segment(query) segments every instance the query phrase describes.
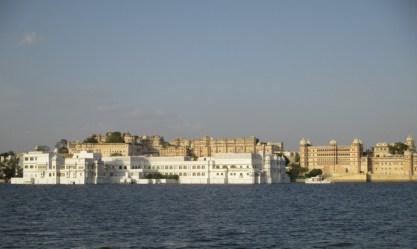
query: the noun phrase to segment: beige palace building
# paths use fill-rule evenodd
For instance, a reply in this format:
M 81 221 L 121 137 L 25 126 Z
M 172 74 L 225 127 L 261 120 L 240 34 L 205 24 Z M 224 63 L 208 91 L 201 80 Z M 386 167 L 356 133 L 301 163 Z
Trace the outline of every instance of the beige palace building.
M 129 133 L 122 133 L 123 143 L 106 143 L 106 136 L 112 134 L 109 132 L 103 135 L 94 133 L 91 137 L 97 141 L 96 143 L 74 142 L 69 142 L 69 153 L 74 154 L 83 151 L 94 153 L 101 153 L 104 157 L 109 156 L 124 156 L 145 155 L 160 156 L 164 157 L 181 156 L 208 157 L 218 153 L 261 153 L 262 155 L 269 154 L 277 154 L 283 152 L 283 143 L 278 143 L 262 142 L 257 138 L 253 136 L 236 138 L 215 138 L 207 136 L 201 138 L 193 139 L 177 138 L 170 142 L 164 140 L 163 136 L 134 136 Z
M 318 146 L 314 146 L 307 140 L 303 138 L 300 142 L 300 165 L 309 169 L 307 170 L 317 169 L 321 169 L 324 173 L 329 175 L 340 174 L 356 174 L 366 172 L 366 169 L 361 169 L 361 158 L 363 150 L 362 140 L 355 138 L 351 145 L 338 145 L 336 140 L 331 140 L 328 145 Z
M 374 147 L 371 153 L 364 154 L 362 140 L 355 138 L 350 145 L 338 145 L 335 140 L 331 140 L 328 145 L 317 146 L 313 146 L 310 141 L 303 138 L 300 142 L 300 166 L 305 167 L 309 170 L 316 169 L 321 169 L 323 173 L 329 176 L 335 181 L 417 181 L 417 154 L 415 148 L 414 140 L 411 136 L 407 136 L 405 143 L 409 148 L 402 154 L 392 154 L 388 151 L 391 144 L 385 143 L 377 143 Z
M 69 154 L 73 154 L 80 153 L 84 151 L 92 153 L 99 153 L 103 156 L 128 156 L 141 155 L 143 150 L 142 146 L 138 144 L 120 143 L 85 143 L 73 142 L 68 144 Z

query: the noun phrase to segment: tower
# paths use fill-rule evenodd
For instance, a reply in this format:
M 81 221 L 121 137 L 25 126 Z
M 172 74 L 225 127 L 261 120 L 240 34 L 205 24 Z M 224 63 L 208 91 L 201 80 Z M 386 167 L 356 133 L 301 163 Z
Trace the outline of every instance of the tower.
M 361 156 L 363 148 L 362 142 L 360 139 L 356 138 L 355 138 L 352 143 L 350 149 L 350 165 L 352 170 L 356 173 L 360 173 L 361 169 Z
M 413 137 L 410 134 L 406 139 L 406 144 L 408 147 L 407 151 L 404 152 L 404 154 L 405 164 L 407 168 L 408 174 L 410 177 L 414 175 L 414 171 L 413 167 L 414 161 L 414 153 L 416 150 L 416 149 Z
M 409 150 L 408 150 L 404 152 L 404 162 L 406 173 L 410 177 L 414 175 L 413 168 L 413 160 L 414 160 L 413 156 L 413 152 Z
M 410 134 L 409 136 L 407 136 L 405 145 L 406 144 L 408 146 L 408 150 L 412 151 L 410 152 L 415 152 L 416 149 L 413 137 Z
M 329 141 L 329 146 L 331 149 L 331 154 L 332 156 L 330 164 L 331 168 L 331 170 L 332 174 L 336 173 L 336 166 L 338 163 L 338 156 L 337 145 L 337 141 L 334 139 L 333 139 Z
M 308 169 L 308 146 L 310 145 L 309 141 L 308 141 L 304 138 L 303 137 L 300 141 L 299 146 L 300 144 L 300 166 L 303 167 L 307 167 Z

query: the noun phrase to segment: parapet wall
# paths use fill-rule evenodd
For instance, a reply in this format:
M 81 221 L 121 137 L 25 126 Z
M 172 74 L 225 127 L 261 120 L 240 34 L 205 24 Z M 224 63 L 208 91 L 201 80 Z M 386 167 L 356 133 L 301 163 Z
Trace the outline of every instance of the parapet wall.
M 374 182 L 402 182 L 417 181 L 417 176 L 413 176 L 395 175 L 381 175 L 373 174 L 369 176 L 369 181 Z
M 346 175 L 334 175 L 331 177 L 331 181 L 334 182 L 367 182 L 367 175 L 365 174 L 350 174 Z
M 339 182 L 408 182 L 413 181 L 417 182 L 417 175 L 412 176 L 398 175 L 390 175 L 372 174 L 368 175 L 364 174 L 351 174 L 347 175 L 335 175 L 331 176 L 331 181 L 336 183 Z

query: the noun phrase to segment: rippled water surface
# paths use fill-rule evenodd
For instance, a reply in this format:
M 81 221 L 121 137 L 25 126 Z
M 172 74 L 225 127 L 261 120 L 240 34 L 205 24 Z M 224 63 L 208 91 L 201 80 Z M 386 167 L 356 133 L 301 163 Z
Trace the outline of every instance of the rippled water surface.
M 2 184 L 0 188 L 0 248 L 417 248 L 417 184 L 347 184 L 313 185 L 294 184 L 241 186 L 219 185 L 101 185 L 69 186 L 16 186 Z

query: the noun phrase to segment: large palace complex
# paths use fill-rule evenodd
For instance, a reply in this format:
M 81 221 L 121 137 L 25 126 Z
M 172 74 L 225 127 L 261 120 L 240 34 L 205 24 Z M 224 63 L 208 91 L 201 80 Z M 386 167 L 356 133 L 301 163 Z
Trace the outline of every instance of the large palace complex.
M 110 183 L 135 183 L 139 184 L 152 183 L 216 184 L 241 184 L 280 183 L 289 182 L 285 167 L 285 160 L 282 154 L 283 144 L 261 142 L 255 137 L 228 139 L 217 139 L 210 137 L 192 140 L 178 138 L 169 143 L 159 136 L 133 136 L 128 133 L 110 133 L 103 135 L 94 135 L 81 142 L 68 142 L 68 152 L 64 153 L 45 151 L 33 151 L 22 154 L 23 178 L 11 178 L 12 183 L 19 184 L 87 184 Z
M 110 143 L 106 142 L 106 138 L 108 138 L 111 133 L 103 135 L 94 134 L 90 139 L 95 142 L 80 142 L 78 141 L 69 143 L 69 153 L 72 154 L 84 151 L 101 153 L 104 156 L 120 155 L 125 156 L 145 155 L 154 156 L 182 156 L 207 157 L 217 153 L 251 153 L 274 154 L 283 152 L 283 143 L 273 143 L 261 142 L 255 137 L 234 138 L 230 139 L 224 138 L 220 139 L 206 136 L 202 138 L 193 140 L 181 138 L 177 138 L 170 142 L 165 141 L 163 137 L 159 136 L 134 136 L 129 133 L 121 133 L 122 143 Z
M 300 166 L 307 168 L 308 170 L 317 169 L 321 169 L 323 173 L 331 177 L 333 181 L 417 181 L 417 155 L 414 140 L 410 135 L 405 140 L 406 150 L 397 153 L 391 149 L 395 144 L 384 143 L 377 143 L 371 151 L 364 152 L 362 141 L 356 138 L 350 145 L 338 145 L 335 140 L 331 140 L 328 145 L 318 146 L 313 146 L 310 141 L 303 138 L 300 142 Z
M 299 146 L 299 153 L 284 151 L 282 142 L 278 143 L 264 142 L 255 137 L 223 138 L 204 137 L 196 139 L 176 138 L 169 142 L 161 136 L 140 136 L 117 132 L 109 132 L 104 134 L 95 134 L 81 141 L 65 142 L 63 148 L 57 145 L 54 151 L 41 147 L 29 152 L 21 154 L 20 158 L 23 174 L 23 178 L 12 178 L 10 182 L 18 184 L 49 184 L 124 183 L 167 183 L 172 182 L 198 184 L 247 184 L 288 182 L 286 163 L 292 162 L 288 165 L 298 164 L 308 172 L 320 171 L 333 182 L 406 181 L 417 181 L 417 155 L 414 139 L 409 135 L 404 142 L 390 143 L 378 143 L 370 149 L 365 150 L 362 141 L 356 137 L 350 145 L 339 145 L 335 140 L 331 140 L 328 145 L 315 146 L 307 139 L 301 139 Z

